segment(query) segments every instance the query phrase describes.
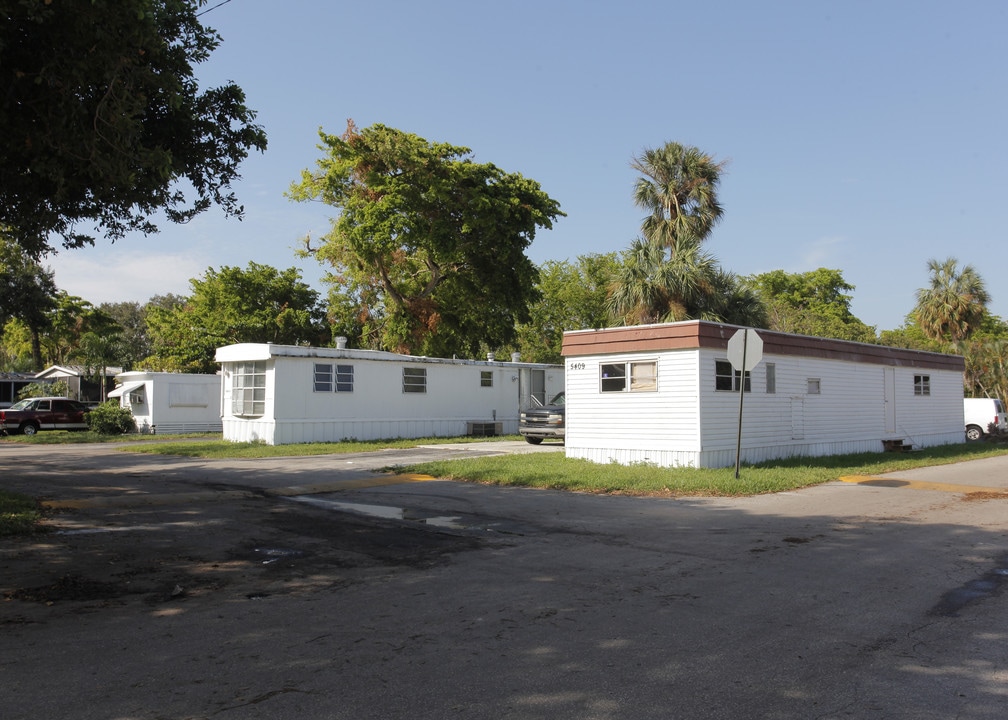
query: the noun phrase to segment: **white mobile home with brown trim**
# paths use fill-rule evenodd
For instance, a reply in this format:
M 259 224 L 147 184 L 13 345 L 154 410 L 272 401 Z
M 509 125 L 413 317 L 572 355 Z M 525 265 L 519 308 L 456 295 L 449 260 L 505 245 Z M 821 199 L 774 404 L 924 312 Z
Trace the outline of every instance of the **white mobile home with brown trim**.
M 739 327 L 701 321 L 565 332 L 562 352 L 566 361 L 566 455 L 598 462 L 647 463 L 662 466 L 727 467 L 735 463 L 741 378 L 728 361 L 727 344 Z M 744 463 L 793 456 L 814 456 L 883 450 L 887 445 L 920 447 L 963 442 L 963 358 L 956 356 L 758 330 L 763 342 L 762 360 L 746 375 L 740 455 Z
M 564 375 L 562 366 L 520 362 L 516 355 L 511 362 L 431 358 L 360 349 L 306 347 L 269 344 L 239 344 L 218 348 L 215 359 L 222 365 L 222 392 L 223 438 L 231 441 L 279 444 L 420 437 L 517 434 L 520 409 L 544 401 L 563 389 Z

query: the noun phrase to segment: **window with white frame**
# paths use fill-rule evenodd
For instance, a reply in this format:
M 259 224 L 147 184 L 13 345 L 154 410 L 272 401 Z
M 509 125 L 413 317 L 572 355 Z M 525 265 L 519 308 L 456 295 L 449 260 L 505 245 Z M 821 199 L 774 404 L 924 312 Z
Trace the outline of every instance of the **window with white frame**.
M 769 394 L 776 394 L 776 384 L 775 363 L 765 363 L 766 377 L 766 392 Z
M 600 391 L 604 393 L 617 392 L 644 392 L 657 390 L 657 362 L 653 360 L 646 361 L 628 361 L 617 363 L 606 363 L 600 364 Z
M 715 360 L 715 389 L 719 391 L 738 391 L 742 380 L 742 372 L 734 370 L 730 361 L 726 360 Z M 744 375 L 745 392 L 751 392 L 751 374 L 747 370 Z
M 629 363 L 630 375 L 630 392 L 640 392 L 657 391 L 657 361 L 646 361 L 644 362 L 633 362 Z
M 604 363 L 600 365 L 600 388 L 602 393 L 613 392 L 623 392 L 626 388 L 626 363 Z
M 236 363 L 233 370 L 232 381 L 232 414 L 236 416 L 256 417 L 265 414 L 266 376 L 266 361 L 254 361 Z
M 492 371 L 480 371 L 480 387 L 493 387 L 493 375 Z
M 403 393 L 426 393 L 426 368 L 416 368 L 404 367 L 402 376 L 403 382 Z
M 923 396 L 930 396 L 930 375 L 914 375 L 914 395 Z
M 807 378 L 807 394 L 812 395 L 817 395 L 821 394 L 821 378 Z

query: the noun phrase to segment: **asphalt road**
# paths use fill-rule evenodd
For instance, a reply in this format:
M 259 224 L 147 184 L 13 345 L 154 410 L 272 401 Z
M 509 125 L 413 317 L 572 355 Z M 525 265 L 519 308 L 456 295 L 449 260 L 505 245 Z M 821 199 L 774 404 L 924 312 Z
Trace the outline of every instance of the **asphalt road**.
M 570 719 L 679 718 L 1002 718 L 1008 715 L 1008 498 L 1008 457 L 870 478 L 852 478 L 796 492 L 740 499 L 653 499 L 500 488 L 389 475 L 380 468 L 435 456 L 473 452 L 472 446 L 263 461 L 209 461 L 126 454 L 106 446 L 41 447 L 0 444 L 0 486 L 46 497 L 56 532 L 30 539 L 0 539 L 0 718 L 150 719 L 215 718 L 529 718 Z M 490 443 L 477 452 L 534 451 L 529 445 Z

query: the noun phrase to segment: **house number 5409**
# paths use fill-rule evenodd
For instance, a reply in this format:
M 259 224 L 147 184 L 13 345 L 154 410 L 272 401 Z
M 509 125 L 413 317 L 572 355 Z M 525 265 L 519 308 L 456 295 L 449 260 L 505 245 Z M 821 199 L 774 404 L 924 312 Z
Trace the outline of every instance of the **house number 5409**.
M 582 362 L 571 362 L 569 366 L 569 370 L 582 370 L 586 368 L 586 363 Z

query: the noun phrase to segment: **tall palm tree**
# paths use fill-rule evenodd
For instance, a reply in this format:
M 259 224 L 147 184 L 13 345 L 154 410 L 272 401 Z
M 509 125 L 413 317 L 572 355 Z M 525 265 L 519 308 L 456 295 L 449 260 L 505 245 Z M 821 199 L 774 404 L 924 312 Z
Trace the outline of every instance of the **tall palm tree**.
M 991 300 L 984 282 L 974 267 L 967 264 L 958 270 L 956 257 L 949 257 L 943 262 L 933 259 L 928 261 L 930 276 L 930 287 L 917 290 L 915 307 L 912 314 L 922 331 L 932 340 L 947 340 L 954 346 L 970 336 L 985 316 L 987 303 Z
M 632 161 L 631 166 L 642 174 L 634 187 L 634 202 L 649 213 L 642 223 L 642 235 L 652 242 L 671 248 L 677 241 L 689 238 L 698 243 L 707 237 L 723 213 L 717 197 L 717 188 L 724 165 L 695 147 L 670 142 L 657 149 L 647 149 Z

